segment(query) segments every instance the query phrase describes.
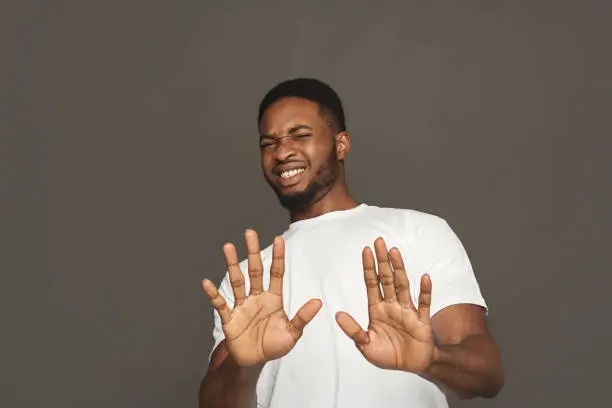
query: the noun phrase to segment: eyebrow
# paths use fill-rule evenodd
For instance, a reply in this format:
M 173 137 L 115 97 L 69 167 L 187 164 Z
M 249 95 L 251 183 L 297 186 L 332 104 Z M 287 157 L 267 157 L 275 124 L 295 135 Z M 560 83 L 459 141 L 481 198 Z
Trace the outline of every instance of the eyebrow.
M 314 129 L 310 126 L 306 125 L 298 125 L 291 127 L 288 131 L 289 134 L 292 134 L 298 131 L 303 130 L 312 130 Z M 278 137 L 277 135 L 273 134 L 262 134 L 264 135 L 260 135 L 259 140 L 265 139 L 274 139 Z

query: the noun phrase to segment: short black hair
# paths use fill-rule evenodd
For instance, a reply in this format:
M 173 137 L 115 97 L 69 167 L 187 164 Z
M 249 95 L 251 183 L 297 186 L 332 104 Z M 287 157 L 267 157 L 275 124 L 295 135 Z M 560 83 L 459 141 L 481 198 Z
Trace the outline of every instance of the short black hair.
M 258 115 L 258 125 L 260 122 L 265 112 L 272 104 L 281 99 L 289 97 L 294 97 L 309 100 L 317 104 L 325 117 L 329 120 L 335 131 L 342 132 L 346 131 L 346 127 L 344 111 L 341 100 L 336 92 L 327 84 L 317 79 L 309 78 L 295 78 L 281 82 L 268 91 L 260 103 Z

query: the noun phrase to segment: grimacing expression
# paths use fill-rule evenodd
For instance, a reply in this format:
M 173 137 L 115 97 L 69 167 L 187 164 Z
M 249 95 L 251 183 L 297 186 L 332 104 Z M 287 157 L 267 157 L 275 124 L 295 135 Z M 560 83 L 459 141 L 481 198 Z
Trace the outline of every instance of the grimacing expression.
M 276 193 L 283 207 L 290 209 L 304 208 L 316 202 L 328 192 L 337 180 L 341 170 L 336 150 L 335 135 L 329 123 L 321 114 L 318 104 L 305 99 L 291 97 L 278 100 L 265 111 L 259 126 L 260 136 L 261 166 L 266 180 Z

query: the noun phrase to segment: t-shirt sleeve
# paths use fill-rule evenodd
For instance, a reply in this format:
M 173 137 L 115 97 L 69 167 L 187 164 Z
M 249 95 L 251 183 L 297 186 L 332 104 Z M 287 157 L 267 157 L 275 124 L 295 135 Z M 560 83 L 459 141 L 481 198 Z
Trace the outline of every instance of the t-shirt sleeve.
M 431 245 L 428 251 L 431 255 L 429 265 L 424 272 L 430 274 L 432 285 L 432 295 L 430 311 L 432 317 L 441 310 L 449 306 L 457 304 L 475 304 L 483 307 L 488 314 L 488 309 L 482 294 L 467 253 L 462 243 L 456 234 L 445 220 L 435 217 L 435 221 L 431 226 L 431 235 L 427 233 L 430 239 L 424 240 Z
M 213 309 L 214 321 L 213 335 L 214 341 L 214 345 L 209 356 L 209 361 L 212 354 L 221 341 L 225 338 L 223 330 L 222 325 L 221 319 L 216 309 Z M 225 299 L 228 306 L 233 309 L 234 304 L 235 300 L 227 272 L 219 287 L 219 292 L 223 297 Z

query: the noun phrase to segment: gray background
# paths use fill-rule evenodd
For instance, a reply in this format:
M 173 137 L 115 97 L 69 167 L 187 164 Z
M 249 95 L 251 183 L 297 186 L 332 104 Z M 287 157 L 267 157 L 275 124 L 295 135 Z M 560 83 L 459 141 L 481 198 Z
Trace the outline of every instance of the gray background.
M 490 308 L 490 322 L 502 350 L 508 382 L 496 401 L 465 401 L 456 406 L 535 407 L 606 406 L 609 392 L 611 248 L 612 17 L 610 1 L 331 2 L 145 1 L 24 1 L 2 2 L 0 87 L 1 267 L 2 307 L 0 407 L 195 407 L 211 344 L 212 310 L 200 288 L 201 278 L 220 279 L 224 270 L 221 245 L 229 240 L 242 246 L 244 228 L 257 228 L 264 246 L 287 225 L 287 217 L 260 174 L 255 117 L 257 105 L 264 92 L 280 80 L 302 75 L 318 77 L 335 86 L 345 103 L 354 146 L 348 161 L 349 184 L 357 198 L 371 204 L 416 209 L 444 216 L 465 243 Z

